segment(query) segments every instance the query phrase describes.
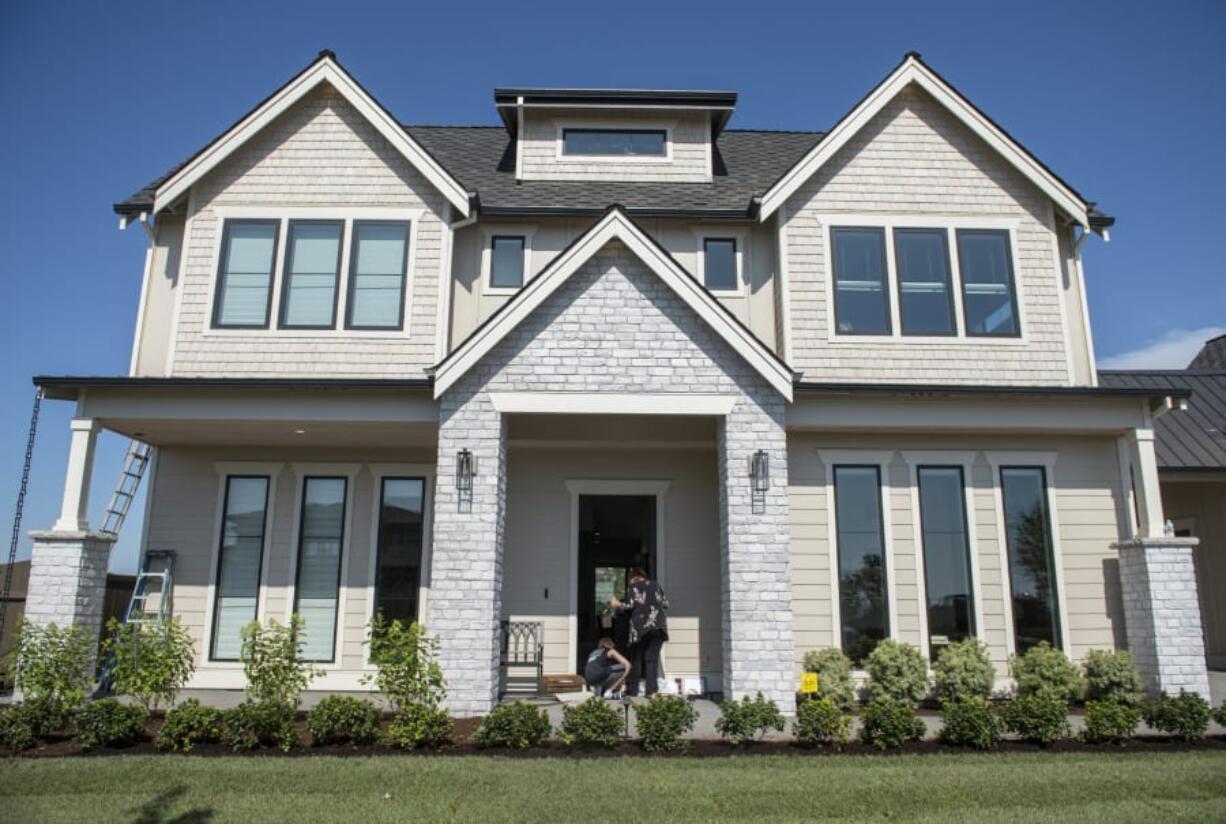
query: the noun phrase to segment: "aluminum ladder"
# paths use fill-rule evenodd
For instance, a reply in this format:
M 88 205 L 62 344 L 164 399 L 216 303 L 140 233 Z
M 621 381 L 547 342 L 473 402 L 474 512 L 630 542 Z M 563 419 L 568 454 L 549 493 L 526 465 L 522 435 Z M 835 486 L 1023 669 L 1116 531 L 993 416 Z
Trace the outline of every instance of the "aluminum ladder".
M 112 536 L 117 536 L 123 525 L 152 456 L 152 448 L 146 443 L 133 439 L 129 444 L 121 474 L 108 504 L 100 532 Z
M 174 552 L 170 550 L 148 550 L 136 575 L 132 595 L 123 618 L 123 623 L 161 623 L 170 615 L 173 590 L 173 576 Z M 151 612 L 147 607 L 148 600 L 153 596 L 157 597 L 156 612 Z M 160 559 L 163 567 L 157 571 L 152 570 L 154 562 Z M 157 590 L 151 592 L 149 587 L 150 583 L 157 583 Z

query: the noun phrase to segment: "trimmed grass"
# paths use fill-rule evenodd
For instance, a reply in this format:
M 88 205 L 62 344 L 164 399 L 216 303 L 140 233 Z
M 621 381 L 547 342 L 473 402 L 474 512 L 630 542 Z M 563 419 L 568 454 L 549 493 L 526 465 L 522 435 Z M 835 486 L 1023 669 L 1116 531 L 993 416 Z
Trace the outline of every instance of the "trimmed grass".
M 0 763 L 0 819 L 17 822 L 133 821 L 141 824 L 243 821 L 525 821 L 566 822 L 583 820 L 728 821 L 874 820 L 883 818 L 940 821 L 1201 821 L 1226 819 L 1226 752 L 929 755 L 884 757 L 735 756 L 726 758 L 645 758 L 531 759 L 496 757 L 237 757 L 225 758 L 132 756 L 56 759 L 9 759 Z

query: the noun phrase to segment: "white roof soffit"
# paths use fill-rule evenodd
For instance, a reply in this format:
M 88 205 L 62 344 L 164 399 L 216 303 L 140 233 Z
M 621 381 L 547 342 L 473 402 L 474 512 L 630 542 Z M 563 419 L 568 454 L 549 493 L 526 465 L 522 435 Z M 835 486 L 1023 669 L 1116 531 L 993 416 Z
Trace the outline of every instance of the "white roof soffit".
M 562 252 L 538 275 L 438 366 L 434 382 L 434 394 L 437 399 L 457 381 L 596 253 L 612 240 L 619 240 L 634 253 L 690 307 L 696 312 L 740 355 L 790 402 L 793 396 L 793 378 L 790 368 L 777 358 L 747 329 L 734 320 L 707 290 L 651 239 L 619 207 L 615 207 L 583 236 Z
M 1040 163 L 1028 152 L 932 70 L 916 54 L 910 53 L 894 71 L 838 122 L 822 140 L 762 196 L 759 219 L 766 220 L 902 90 L 912 82 L 922 88 L 1040 189 L 1062 210 L 1084 227 L 1089 227 L 1088 205 L 1073 191 Z
M 158 213 L 190 189 L 192 185 L 222 162 L 258 132 L 320 84 L 328 83 L 358 111 L 419 171 L 435 186 L 462 215 L 467 216 L 470 210 L 468 194 L 461 184 L 443 169 L 357 81 L 338 63 L 330 52 L 323 52 L 318 59 L 293 78 L 228 130 L 210 143 L 179 170 L 159 186 L 155 194 L 154 213 Z

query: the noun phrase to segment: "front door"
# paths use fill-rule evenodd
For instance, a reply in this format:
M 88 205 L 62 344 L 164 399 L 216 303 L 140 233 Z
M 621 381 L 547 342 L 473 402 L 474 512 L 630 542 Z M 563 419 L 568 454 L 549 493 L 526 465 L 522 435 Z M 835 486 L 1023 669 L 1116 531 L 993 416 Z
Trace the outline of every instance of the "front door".
M 623 598 L 633 568 L 641 567 L 651 576 L 655 576 L 656 497 L 640 495 L 580 495 L 579 500 L 578 570 L 578 622 L 576 672 L 582 673 L 587 657 L 603 636 L 613 638 L 619 649 L 625 652 L 625 622 L 616 620 L 607 604 L 610 597 Z

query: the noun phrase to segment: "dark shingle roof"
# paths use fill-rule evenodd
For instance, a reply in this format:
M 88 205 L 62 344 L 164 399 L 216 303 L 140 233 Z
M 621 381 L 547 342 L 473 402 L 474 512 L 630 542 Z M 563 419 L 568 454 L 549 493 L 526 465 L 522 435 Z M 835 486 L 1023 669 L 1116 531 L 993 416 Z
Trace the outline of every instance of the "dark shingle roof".
M 583 211 L 598 215 L 614 202 L 623 205 L 630 214 L 707 212 L 749 215 L 751 199 L 762 194 L 823 137 L 821 132 L 726 130 L 717 138 L 714 156 L 715 175 L 712 183 L 634 183 L 579 181 L 515 181 L 513 145 L 507 131 L 499 126 L 409 126 L 405 127 L 409 134 L 466 188 L 477 193 L 483 213 L 530 211 L 536 213 Z M 114 207 L 122 214 L 150 210 L 157 187 L 177 171 L 177 166 Z
M 1157 457 L 1160 469 L 1226 470 L 1226 369 L 1191 369 L 1156 371 L 1099 371 L 1100 385 L 1126 387 L 1130 386 L 1192 390 L 1186 411 L 1172 411 L 1158 419 L 1155 426 Z
M 1226 333 L 1213 338 L 1207 341 L 1188 366 L 1189 369 L 1226 369 Z

